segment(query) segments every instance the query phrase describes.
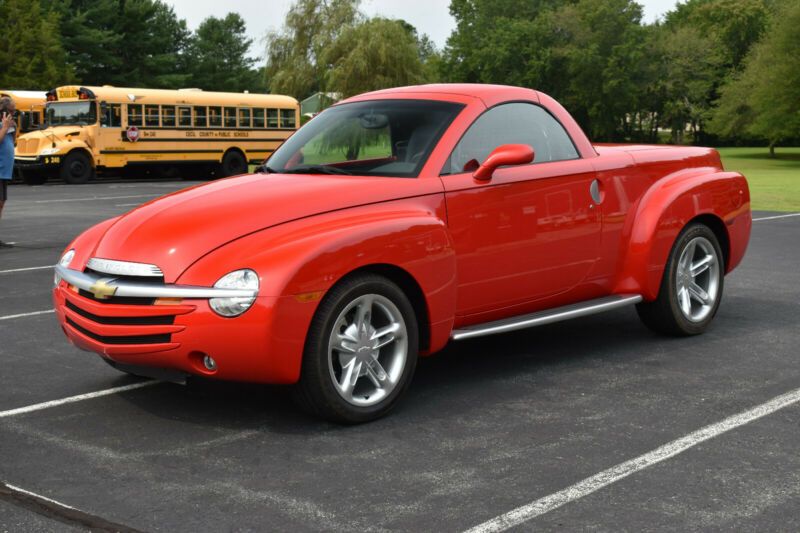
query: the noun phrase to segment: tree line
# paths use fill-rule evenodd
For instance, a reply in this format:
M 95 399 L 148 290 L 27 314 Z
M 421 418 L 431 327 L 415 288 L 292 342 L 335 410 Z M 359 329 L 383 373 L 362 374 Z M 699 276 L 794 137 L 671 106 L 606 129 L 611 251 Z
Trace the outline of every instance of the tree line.
M 171 7 L 159 0 L 0 0 L 0 10 L 5 16 L 5 29 L 0 35 L 0 87 L 42 90 L 71 83 L 160 88 L 196 87 L 224 91 L 264 91 L 263 68 L 256 68 L 256 60 L 248 56 L 252 41 L 246 37 L 246 22 L 235 12 L 221 18 L 211 17 L 204 20 L 194 32 L 188 30 L 185 20 L 179 19 Z
M 450 0 L 450 12 L 457 24 L 443 49 L 437 49 L 428 37 L 403 20 L 364 16 L 358 0 L 296 0 L 277 31 L 267 33 L 265 56 L 260 62 L 250 56 L 253 43 L 246 35 L 246 22 L 236 13 L 205 19 L 194 32 L 162 0 L 0 0 L 7 26 L 0 36 L 0 87 L 40 89 L 72 83 L 163 88 L 196 87 L 208 90 L 284 93 L 302 99 L 317 92 L 346 96 L 386 87 L 433 82 L 495 83 L 531 87 L 549 93 L 565 105 L 593 140 L 713 144 L 762 142 L 770 145 L 800 141 L 800 42 L 795 33 L 800 24 L 800 4 L 795 0 L 686 0 L 654 24 L 643 23 L 641 6 L 633 0 Z

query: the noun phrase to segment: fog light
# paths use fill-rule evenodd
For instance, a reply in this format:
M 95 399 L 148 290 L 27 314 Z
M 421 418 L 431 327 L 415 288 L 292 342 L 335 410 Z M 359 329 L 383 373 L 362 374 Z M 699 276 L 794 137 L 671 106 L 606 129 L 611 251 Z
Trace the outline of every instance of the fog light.
M 207 370 L 211 371 L 215 371 L 217 367 L 215 360 L 211 357 L 207 355 L 203 357 L 203 363 Z
M 217 362 L 213 360 L 215 359 L 209 355 L 208 355 L 204 357 L 203 358 L 203 363 L 207 369 L 213 371 L 217 369 Z

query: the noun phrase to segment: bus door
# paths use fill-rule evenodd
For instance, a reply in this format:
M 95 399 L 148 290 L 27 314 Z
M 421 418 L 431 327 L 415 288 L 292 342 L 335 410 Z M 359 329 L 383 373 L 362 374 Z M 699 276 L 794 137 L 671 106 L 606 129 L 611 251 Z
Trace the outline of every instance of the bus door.
M 105 161 L 112 152 L 124 150 L 126 137 L 122 118 L 123 113 L 122 104 L 101 102 L 99 107 L 100 123 L 100 127 L 97 139 L 95 141 L 95 157 L 100 156 L 99 160 L 101 164 L 105 165 Z

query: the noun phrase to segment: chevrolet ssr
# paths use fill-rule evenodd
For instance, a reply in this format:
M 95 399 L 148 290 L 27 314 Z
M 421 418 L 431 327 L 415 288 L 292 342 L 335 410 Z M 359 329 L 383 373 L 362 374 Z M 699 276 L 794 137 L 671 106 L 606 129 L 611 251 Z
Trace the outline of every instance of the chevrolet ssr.
M 411 380 L 418 356 L 434 353 L 452 341 L 505 332 L 632 305 L 648 328 L 671 335 L 696 335 L 707 329 L 721 302 L 724 276 L 741 262 L 750 237 L 751 219 L 748 184 L 741 174 L 723 170 L 718 153 L 710 148 L 591 144 L 572 117 L 551 97 L 530 89 L 491 85 L 443 84 L 389 89 L 356 96 L 325 110 L 286 141 L 256 173 L 208 183 L 170 194 L 88 229 L 69 244 L 56 267 L 54 295 L 56 314 L 69 341 L 128 373 L 147 376 L 159 371 L 249 382 L 295 384 L 296 398 L 310 411 L 331 420 L 354 424 L 380 417 L 393 407 Z

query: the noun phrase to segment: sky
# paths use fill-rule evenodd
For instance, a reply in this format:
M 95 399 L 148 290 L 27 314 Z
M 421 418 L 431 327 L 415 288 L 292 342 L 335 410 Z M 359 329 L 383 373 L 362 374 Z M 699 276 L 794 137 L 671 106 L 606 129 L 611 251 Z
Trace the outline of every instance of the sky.
M 217 0 L 165 0 L 167 4 L 172 5 L 178 17 L 186 20 L 189 28 L 193 30 L 208 16 L 224 17 L 229 11 L 238 12 L 246 20 L 249 37 L 255 41 L 250 53 L 255 57 L 262 57 L 263 38 L 268 30 L 278 29 L 293 0 L 230 0 L 221 3 Z M 362 0 L 361 10 L 370 16 L 380 15 L 390 18 L 402 18 L 416 27 L 419 33 L 427 33 L 439 48 L 443 48 L 455 24 L 449 13 L 449 0 Z M 644 8 L 644 21 L 649 23 L 654 21 L 675 6 L 677 0 L 637 0 Z

